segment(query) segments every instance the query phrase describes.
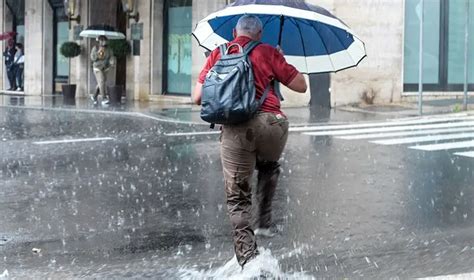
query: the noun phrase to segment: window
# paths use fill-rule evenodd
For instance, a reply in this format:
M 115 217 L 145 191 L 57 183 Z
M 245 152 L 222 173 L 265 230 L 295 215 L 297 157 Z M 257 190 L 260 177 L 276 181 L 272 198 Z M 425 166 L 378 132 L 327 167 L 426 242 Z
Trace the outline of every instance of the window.
M 69 59 L 63 56 L 60 52 L 60 48 L 61 46 L 64 42 L 69 41 L 69 23 L 66 21 L 56 22 L 57 33 L 56 36 L 57 36 L 56 47 L 56 71 L 55 75 L 58 79 L 58 77 L 62 77 L 67 78 L 69 75 Z
M 462 91 L 464 79 L 464 51 L 465 25 L 467 1 L 469 1 L 469 9 L 470 17 L 474 17 L 474 0 L 424 0 L 424 34 L 423 75 L 424 89 L 431 91 Z M 419 29 L 421 10 L 421 0 L 407 0 L 405 11 L 405 33 L 404 56 L 404 91 L 418 91 L 419 54 Z M 469 52 L 471 56 L 469 60 L 469 78 L 470 88 L 474 89 L 474 44 L 474 20 L 470 19 L 469 28 L 470 35 Z
M 173 94 L 178 94 L 191 95 L 192 50 L 192 39 L 191 35 L 192 29 L 192 0 L 170 0 L 165 2 L 165 34 L 164 47 L 165 53 L 164 78 L 165 92 Z

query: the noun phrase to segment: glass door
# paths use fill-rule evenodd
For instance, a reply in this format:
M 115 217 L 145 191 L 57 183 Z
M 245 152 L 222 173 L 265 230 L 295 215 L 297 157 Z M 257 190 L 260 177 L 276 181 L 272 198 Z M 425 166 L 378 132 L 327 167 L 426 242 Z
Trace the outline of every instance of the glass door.
M 164 91 L 166 94 L 187 95 L 191 95 L 192 51 L 192 0 L 169 0 L 165 2 L 165 25 L 164 48 Z

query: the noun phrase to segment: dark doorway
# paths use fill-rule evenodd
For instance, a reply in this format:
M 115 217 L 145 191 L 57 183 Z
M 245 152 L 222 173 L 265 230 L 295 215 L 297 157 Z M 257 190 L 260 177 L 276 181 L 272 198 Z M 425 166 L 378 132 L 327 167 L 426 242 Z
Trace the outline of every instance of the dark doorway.
M 90 25 L 107 25 L 111 26 L 115 28 L 120 32 L 126 34 L 127 28 L 126 20 L 126 16 L 122 8 L 121 0 L 109 0 L 107 1 L 90 1 L 91 6 L 90 15 Z M 126 85 L 126 57 L 117 59 L 116 63 L 115 74 L 115 80 L 111 79 L 108 83 L 108 85 L 114 84 L 125 87 Z M 96 84 L 95 78 L 92 78 L 91 81 L 90 88 L 95 88 Z M 94 39 L 91 43 L 91 47 L 97 44 Z M 91 68 L 91 76 L 93 76 Z
M 25 29 L 24 21 L 25 17 L 25 0 L 6 0 L 6 5 L 9 9 L 13 17 L 12 28 L 12 30 L 7 30 L 9 31 L 13 31 L 17 32 L 16 38 L 15 38 L 17 43 L 24 43 Z
M 191 95 L 192 44 L 192 0 L 165 0 L 164 7 L 163 66 L 163 88 L 165 94 L 186 95 Z

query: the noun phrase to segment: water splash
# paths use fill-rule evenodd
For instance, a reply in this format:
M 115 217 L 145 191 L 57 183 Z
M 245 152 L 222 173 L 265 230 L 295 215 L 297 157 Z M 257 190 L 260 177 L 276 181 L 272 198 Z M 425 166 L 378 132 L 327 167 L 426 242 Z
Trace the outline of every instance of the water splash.
M 227 262 L 223 266 L 207 270 L 198 270 L 195 268 L 182 268 L 178 270 L 178 279 L 188 280 L 209 279 L 207 280 L 218 279 L 240 280 L 253 279 L 296 279 L 300 280 L 311 279 L 316 279 L 312 276 L 308 275 L 303 272 L 286 272 L 282 271 L 278 259 L 272 255 L 271 251 L 263 248 L 259 248 L 260 255 L 250 262 L 242 269 L 238 263 L 236 257 Z

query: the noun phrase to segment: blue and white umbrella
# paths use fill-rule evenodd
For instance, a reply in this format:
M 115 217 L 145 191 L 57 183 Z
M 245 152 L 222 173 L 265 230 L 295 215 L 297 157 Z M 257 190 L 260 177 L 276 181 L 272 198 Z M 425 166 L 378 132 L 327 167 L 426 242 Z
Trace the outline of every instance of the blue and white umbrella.
M 280 45 L 288 62 L 292 64 L 302 73 L 316 73 L 335 72 L 352 67 L 357 66 L 366 55 L 364 43 L 356 37 L 347 25 L 323 8 L 305 3 L 303 0 L 238 0 L 224 9 L 208 16 L 199 22 L 193 34 L 201 46 L 209 50 L 213 50 L 220 45 L 233 39 L 232 32 L 239 18 L 245 14 L 259 16 L 264 26 L 262 42 L 275 46 Z

